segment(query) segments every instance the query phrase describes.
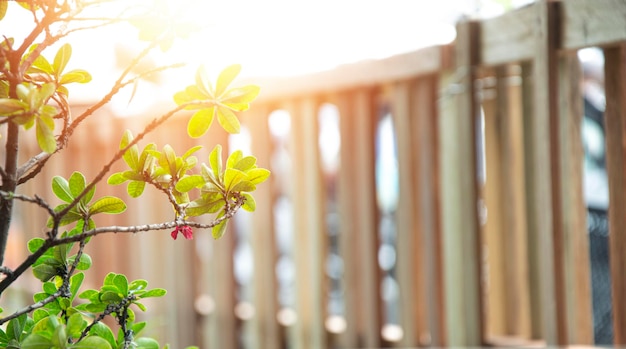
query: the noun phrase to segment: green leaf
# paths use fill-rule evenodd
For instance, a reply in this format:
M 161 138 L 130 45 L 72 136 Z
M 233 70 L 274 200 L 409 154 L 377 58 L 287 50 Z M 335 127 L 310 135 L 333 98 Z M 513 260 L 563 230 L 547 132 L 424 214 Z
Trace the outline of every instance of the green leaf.
M 213 169 L 213 174 L 216 179 L 218 179 L 221 177 L 222 167 L 222 149 L 221 145 L 217 144 L 211 152 L 209 156 L 209 160 L 212 171 Z
M 70 316 L 67 322 L 67 331 L 70 336 L 74 338 L 79 338 L 82 332 L 87 326 L 87 321 L 83 318 L 82 314 L 77 312 Z
M 125 275 L 121 274 L 119 274 L 114 277 L 113 281 L 115 285 L 121 294 L 125 297 L 128 295 L 128 281 Z
M 133 304 L 135 304 L 141 311 L 145 312 L 147 309 L 145 305 L 141 303 L 137 302 L 133 302 Z
M 77 296 L 81 299 L 90 299 L 94 297 L 94 296 L 98 294 L 98 291 L 92 289 L 84 291 Z
M 28 249 L 30 253 L 34 253 L 35 252 L 44 245 L 45 241 L 44 239 L 40 238 L 34 238 L 28 241 Z
M 134 198 L 140 197 L 145 188 L 145 182 L 141 181 L 132 181 L 128 184 L 127 189 L 127 191 L 130 196 Z
M 135 145 L 131 147 L 124 153 L 123 158 L 127 165 L 132 169 L 138 171 L 139 153 L 138 147 Z M 127 147 L 133 140 L 132 134 L 130 130 L 126 130 L 123 135 L 121 140 L 119 150 L 123 149 Z
M 42 287 L 44 291 L 45 292 L 50 295 L 55 293 L 58 290 L 56 286 L 53 282 L 44 282 Z
M 120 172 L 112 174 L 108 179 L 107 182 L 110 185 L 118 185 L 123 183 L 127 181 L 128 180 L 124 175 L 124 173 Z
M 33 273 L 36 278 L 42 281 L 47 281 L 51 279 L 53 277 L 57 275 L 57 268 L 54 267 L 48 264 L 42 264 L 33 268 Z
M 54 176 L 52 182 L 52 189 L 55 195 L 60 199 L 68 203 L 70 203 L 73 201 L 74 197 L 69 187 L 69 185 L 66 179 L 60 176 Z
M 233 190 L 232 189 L 232 188 L 241 182 L 247 179 L 247 175 L 243 172 L 235 169 L 233 168 L 227 168 L 224 175 L 224 181 L 227 191 Z
M 246 172 L 249 181 L 256 185 L 261 183 L 268 179 L 271 173 L 269 170 L 261 168 L 255 168 Z
M 251 192 L 255 190 L 256 190 L 256 186 L 251 182 L 247 180 L 243 180 L 231 188 L 230 191 L 235 192 Z
M 131 282 L 128 287 L 130 291 L 136 291 L 145 290 L 145 289 L 147 286 L 147 281 L 142 279 L 138 279 Z
M 15 99 L 7 98 L 0 98 L 0 116 L 9 116 L 14 113 L 18 112 L 22 112 L 28 109 L 29 106 L 25 103 L 21 101 Z M 0 4 L 3 3 L 1 0 Z
M 73 198 L 77 197 L 77 196 L 83 192 L 86 186 L 86 182 L 85 178 L 83 174 L 77 171 L 74 171 L 68 180 L 69 188 Z
M 247 193 L 244 193 L 242 194 L 245 198 L 244 204 L 242 206 L 243 209 L 250 212 L 254 212 L 256 209 L 256 204 L 255 200 L 251 195 Z
M 70 293 L 72 294 L 71 299 L 73 300 L 81 286 L 85 276 L 83 272 L 79 272 L 75 274 L 70 278 Z
M 260 87 L 255 85 L 250 85 L 246 86 L 232 89 L 226 92 L 224 96 L 220 98 L 220 103 L 235 111 L 246 111 L 249 107 L 249 103 L 253 101 L 258 95 L 260 91 Z
M 111 196 L 106 196 L 99 199 L 95 202 L 93 204 L 90 208 L 89 212 L 93 215 L 93 214 L 102 213 L 115 214 L 123 212 L 126 210 L 126 206 L 123 200 L 119 198 Z
M 100 296 L 100 300 L 105 303 L 117 303 L 122 301 L 122 298 L 119 293 L 110 291 L 105 291 L 107 292 L 103 292 Z
M 87 83 L 92 80 L 92 76 L 87 71 L 80 69 L 76 69 L 68 72 L 62 75 L 59 81 L 59 84 L 78 83 Z
M 54 347 L 55 348 L 65 349 L 66 348 L 67 340 L 67 335 L 66 326 L 62 324 L 58 326 L 57 326 L 53 335 L 51 339 Z
M 157 297 L 161 297 L 163 296 L 168 292 L 164 289 L 160 288 L 156 288 L 148 291 L 141 295 L 139 298 L 144 299 L 144 298 Z
M 72 49 L 70 44 L 66 43 L 58 50 L 55 56 L 53 63 L 53 67 L 57 77 L 62 73 L 70 59 L 72 53 Z
M 239 121 L 233 111 L 227 108 L 222 107 L 218 107 L 217 112 L 217 118 L 219 123 L 225 131 L 231 134 L 238 134 L 240 131 L 240 125 Z
M 139 338 L 135 341 L 136 347 L 138 349 L 159 349 L 159 345 L 157 341 L 151 338 L 146 337 L 143 337 Z
M 42 114 L 37 118 L 36 127 L 36 135 L 38 144 L 41 149 L 45 152 L 50 154 L 54 153 L 57 147 L 55 138 L 53 132 L 54 127 L 50 128 L 47 122 L 45 122 L 45 118 Z
M 11 320 L 10 320 L 8 324 L 6 329 L 6 333 L 9 339 L 15 339 L 19 341 L 27 321 L 27 314 L 23 314 Z
M 21 349 L 48 349 L 54 347 L 51 339 L 47 338 L 42 335 L 38 333 L 33 333 L 26 337 L 25 339 L 21 344 Z
M 74 349 L 111 349 L 112 347 L 108 341 L 103 338 L 98 337 L 94 336 L 88 336 L 79 342 L 71 345 L 69 348 Z
M 215 97 L 220 97 L 227 89 L 230 84 L 234 80 L 241 70 L 241 66 L 239 64 L 235 64 L 225 68 L 219 75 L 216 84 L 215 93 Z
M 144 321 L 140 322 L 139 322 L 132 325 L 132 329 L 135 335 L 139 334 L 146 326 L 147 323 Z
M 98 322 L 91 328 L 89 333 L 93 336 L 102 338 L 106 340 L 110 345 L 112 347 L 116 347 L 116 343 L 114 334 L 108 326 L 101 322 Z
M 212 106 L 205 109 L 202 109 L 193 114 L 188 123 L 187 130 L 189 136 L 193 138 L 197 138 L 203 136 L 207 132 L 211 125 L 215 115 L 216 107 Z
M 226 162 L 226 168 L 235 168 L 235 166 L 239 161 L 243 159 L 243 152 L 240 150 L 236 150 L 229 155 Z
M 196 188 L 200 187 L 206 183 L 204 178 L 200 175 L 192 175 L 181 178 L 178 182 L 175 187 L 177 191 L 184 193 Z
M 90 268 L 92 264 L 92 260 L 90 256 L 87 254 L 83 253 L 80 258 L 79 262 L 76 267 L 79 270 L 86 270 Z M 75 255 L 69 258 L 69 263 L 73 263 L 76 257 Z
M 227 220 L 225 220 L 220 223 L 212 228 L 212 234 L 213 238 L 217 240 L 217 239 L 221 238 L 224 234 L 227 226 Z
M 242 158 L 232 167 L 234 168 L 245 172 L 253 168 L 256 164 L 257 159 L 253 156 L 247 156 Z

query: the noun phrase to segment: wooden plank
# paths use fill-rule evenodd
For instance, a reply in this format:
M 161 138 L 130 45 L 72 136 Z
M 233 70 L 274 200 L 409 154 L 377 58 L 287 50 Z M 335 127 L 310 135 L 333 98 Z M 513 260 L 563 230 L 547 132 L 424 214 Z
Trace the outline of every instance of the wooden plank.
M 551 159 L 558 154 L 553 133 L 556 126 L 554 122 L 557 118 L 556 71 L 555 67 L 556 59 L 556 32 L 555 23 L 552 17 L 555 13 L 552 3 L 545 1 L 537 2 L 536 11 L 541 24 L 535 29 L 536 49 L 536 56 L 533 62 L 532 112 L 529 116 L 525 126 L 528 135 L 525 146 L 527 150 L 527 185 L 529 236 L 531 254 L 529 258 L 537 257 L 537 263 L 532 267 L 539 268 L 533 271 L 538 277 L 533 286 L 538 287 L 542 327 L 540 337 L 545 339 L 548 345 L 562 345 L 566 340 L 564 321 L 564 303 L 562 297 L 556 296 L 562 292 L 562 274 L 559 270 L 562 266 L 560 237 L 562 232 L 559 226 L 560 219 L 552 216 L 560 214 L 560 209 L 554 206 L 560 202 L 554 196 L 553 183 L 558 176 L 558 166 Z
M 339 252 L 344 263 L 343 277 L 344 299 L 345 303 L 343 316 L 346 322 L 346 330 L 338 336 L 338 346 L 343 347 L 354 348 L 359 346 L 358 309 L 363 305 L 358 296 L 360 287 L 359 282 L 359 274 L 366 272 L 360 268 L 358 258 L 359 252 L 354 247 L 355 242 L 362 238 L 356 227 L 358 219 L 355 198 L 359 191 L 355 179 L 360 176 L 357 159 L 354 155 L 357 151 L 357 137 L 354 131 L 354 126 L 359 122 L 354 112 L 354 93 L 344 93 L 336 97 L 336 105 L 339 111 L 339 127 L 341 143 L 340 148 L 340 165 L 338 171 L 338 198 L 340 219 L 339 242 Z
M 500 202 L 503 206 L 503 212 L 501 232 L 503 236 L 504 270 L 504 276 L 506 315 L 505 335 L 523 338 L 530 338 L 529 298 L 528 289 L 527 250 L 527 243 L 526 236 L 527 232 L 524 187 L 524 164 L 523 133 L 521 99 L 520 80 L 518 76 L 516 67 L 504 66 L 497 69 L 496 91 L 498 100 L 497 107 L 499 128 L 498 135 L 501 148 L 499 162 L 504 165 L 500 167 Z
M 354 92 L 354 122 L 352 126 L 355 139 L 355 150 L 353 154 L 357 176 L 353 179 L 356 190 L 353 201 L 358 219 L 355 223 L 355 228 L 359 235 L 357 239 L 353 242 L 355 251 L 357 251 L 358 283 L 357 298 L 360 302 L 357 310 L 357 330 L 359 338 L 358 347 L 379 347 L 381 343 L 381 325 L 382 321 L 379 270 L 377 260 L 378 245 L 377 226 L 377 214 L 375 188 L 375 125 L 377 121 L 373 92 L 367 89 L 360 89 Z
M 317 102 L 310 97 L 293 103 L 288 109 L 292 116 L 292 129 L 290 142 L 293 168 L 292 196 L 294 208 L 294 255 L 296 266 L 296 281 L 297 299 L 296 310 L 298 318 L 295 327 L 295 348 L 319 348 L 324 346 L 325 341 L 324 320 L 326 305 L 323 299 L 323 287 L 324 277 L 323 272 L 325 236 L 323 225 L 323 204 L 321 195 L 323 190 L 321 174 L 318 141 Z
M 415 113 L 415 118 L 412 126 L 414 135 L 417 172 L 419 172 L 416 188 L 418 200 L 417 204 L 421 219 L 419 223 L 422 234 L 421 271 L 426 302 L 425 308 L 420 311 L 426 311 L 428 333 L 420 332 L 419 342 L 421 346 L 429 345 L 435 347 L 444 346 L 446 337 L 444 315 L 444 299 L 442 255 L 442 247 L 439 210 L 439 195 L 438 131 L 437 123 L 438 113 L 438 75 L 433 75 L 421 78 L 416 82 L 413 102 L 413 109 Z
M 613 45 L 626 40 L 626 3 L 622 0 L 569 0 L 561 2 L 562 34 L 562 48 L 569 49 L 578 49 L 588 47 Z
M 562 57 L 559 62 L 559 130 L 561 178 L 560 192 L 562 205 L 562 212 L 564 239 L 565 294 L 567 311 L 567 331 L 569 343 L 590 345 L 594 343 L 593 332 L 593 317 L 591 299 L 589 246 L 586 217 L 586 205 L 583 193 L 583 171 L 584 153 L 581 140 L 581 130 L 583 111 L 583 98 L 580 91 L 581 69 L 576 53 L 572 52 Z
M 412 158 L 415 205 L 414 214 L 416 230 L 414 261 L 414 266 L 416 295 L 413 307 L 417 317 L 416 326 L 418 346 L 435 345 L 433 337 L 439 337 L 440 326 L 437 306 L 441 304 L 441 297 L 436 296 L 437 277 L 434 272 L 435 259 L 432 259 L 437 247 L 433 244 L 435 231 L 434 191 L 433 173 L 436 168 L 433 141 L 433 125 L 436 112 L 436 103 L 435 80 L 432 75 L 416 80 L 412 85 L 410 102 L 411 106 L 411 130 L 412 140 L 411 147 Z
M 606 108 L 605 120 L 606 124 L 607 165 L 610 196 L 609 201 L 609 249 L 611 273 L 614 345 L 626 345 L 626 253 L 626 214 L 626 162 L 626 87 L 624 83 L 626 79 L 626 45 L 622 44 L 618 47 L 605 49 L 605 70 Z
M 486 249 L 485 258 L 486 265 L 485 270 L 486 289 L 485 312 L 486 329 L 487 339 L 496 336 L 502 336 L 507 334 L 507 306 L 505 278 L 505 266 L 509 257 L 505 248 L 505 237 L 507 230 L 503 229 L 505 225 L 504 218 L 508 200 L 503 202 L 504 197 L 500 195 L 503 188 L 503 168 L 507 164 L 502 162 L 503 157 L 501 153 L 502 149 L 501 128 L 502 119 L 501 109 L 506 106 L 506 99 L 499 95 L 495 98 L 493 86 L 490 86 L 488 90 L 485 86 L 481 92 L 484 121 L 485 176 L 485 181 L 481 191 L 481 195 L 486 209 L 486 220 L 481 227 L 482 242 Z M 493 80 L 493 76 L 483 77 L 482 81 Z M 502 79 L 501 73 L 495 79 Z M 501 72 L 501 66 L 496 71 Z
M 440 121 L 441 165 L 442 226 L 443 232 L 445 288 L 446 300 L 445 306 L 447 329 L 447 345 L 470 346 L 479 346 L 484 342 L 483 331 L 482 296 L 480 277 L 481 260 L 477 204 L 476 150 L 475 135 L 476 119 L 479 115 L 473 86 L 477 61 L 477 53 L 476 38 L 477 28 L 474 23 L 464 22 L 457 26 L 456 69 L 458 93 L 451 101 L 442 101 Z
M 416 271 L 415 256 L 417 244 L 415 215 L 414 198 L 413 163 L 411 155 L 414 151 L 411 140 L 413 136 L 411 131 L 410 86 L 409 82 L 400 82 L 391 86 L 390 97 L 391 112 L 396 140 L 397 152 L 399 189 L 398 204 L 396 213 L 397 225 L 397 279 L 400 291 L 400 326 L 403 330 L 403 336 L 398 345 L 406 347 L 418 346 L 418 323 L 417 313 L 414 307 L 419 301 L 421 292 L 416 287 Z
M 380 60 L 369 60 L 340 66 L 332 70 L 295 77 L 285 78 L 255 78 L 254 83 L 264 87 L 258 97 L 258 101 L 266 102 L 281 99 L 307 95 L 328 93 L 369 86 L 379 85 L 383 83 L 406 79 L 412 77 L 436 72 L 449 61 L 448 55 L 450 50 L 449 46 L 435 46 L 421 49 L 410 53 L 400 54 Z
M 253 250 L 254 266 L 252 302 L 255 310 L 255 315 L 252 320 L 252 343 L 254 347 L 265 348 L 276 348 L 280 347 L 279 327 L 276 318 L 278 310 L 276 277 L 275 273 L 277 256 L 273 220 L 273 181 L 270 180 L 258 186 L 253 194 L 256 202 L 256 210 L 250 217 L 253 229 L 250 233 L 251 245 Z M 272 141 L 269 129 L 268 118 L 271 110 L 265 105 L 254 107 L 243 115 L 242 122 L 250 129 L 252 155 L 256 156 L 258 166 L 269 169 L 273 150 Z
M 533 59 L 535 51 L 534 40 L 534 28 L 538 20 L 536 8 L 534 4 L 504 14 L 494 18 L 484 20 L 480 22 L 480 45 L 481 49 L 480 56 L 481 64 L 488 65 L 495 65 Z

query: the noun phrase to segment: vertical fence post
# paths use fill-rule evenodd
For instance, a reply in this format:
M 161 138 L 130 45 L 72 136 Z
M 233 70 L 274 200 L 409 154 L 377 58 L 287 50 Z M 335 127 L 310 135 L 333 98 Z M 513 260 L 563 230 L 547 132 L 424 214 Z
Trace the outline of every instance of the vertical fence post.
M 323 225 L 322 181 L 320 165 L 318 139 L 318 110 L 316 101 L 312 96 L 298 101 L 292 105 L 290 110 L 292 117 L 292 131 L 290 143 L 292 147 L 293 181 L 294 224 L 295 237 L 294 254 L 296 265 L 296 288 L 297 292 L 296 309 L 298 318 L 295 329 L 295 348 L 322 348 L 326 346 L 325 339 L 324 318 L 326 306 L 323 300 L 324 276 L 323 272 L 325 235 Z
M 442 224 L 444 240 L 445 312 L 447 327 L 447 345 L 462 346 L 480 346 L 483 342 L 483 325 L 481 283 L 481 260 L 477 200 L 476 144 L 475 140 L 476 122 L 478 115 L 476 98 L 473 86 L 475 79 L 475 66 L 478 60 L 477 33 L 476 23 L 465 22 L 457 25 L 456 67 L 453 85 L 448 86 L 448 93 L 452 93 L 454 98 L 443 101 L 442 112 L 439 125 L 441 146 L 441 166 Z
M 584 153 L 581 140 L 581 130 L 583 111 L 583 98 L 580 91 L 581 69 L 576 52 L 564 54 L 559 61 L 559 140 L 561 150 L 559 156 L 561 171 L 560 191 L 562 206 L 564 263 L 568 343 L 577 344 L 593 344 L 593 318 L 591 301 L 589 243 L 587 228 L 585 202 L 583 194 L 583 171 Z
M 256 314 L 252 320 L 253 343 L 260 348 L 279 348 L 280 339 L 278 325 L 276 317 L 278 309 L 277 298 L 277 288 L 275 271 L 276 267 L 276 240 L 274 235 L 272 182 L 271 180 L 258 187 L 254 194 L 256 205 L 256 211 L 251 216 L 253 230 L 251 234 L 251 245 L 253 249 L 254 266 L 253 285 L 253 302 Z M 273 146 L 269 129 L 268 118 L 270 111 L 268 107 L 264 105 L 256 106 L 245 114 L 245 124 L 249 127 L 251 134 L 251 147 L 256 158 L 258 166 L 265 168 L 270 167 Z
M 354 155 L 357 175 L 353 182 L 355 193 L 354 202 L 357 219 L 355 227 L 358 233 L 358 237 L 354 243 L 355 250 L 359 252 L 357 256 L 357 263 L 359 270 L 357 297 L 362 303 L 357 310 L 357 324 L 359 339 L 359 345 L 365 347 L 380 347 L 381 316 L 380 279 L 377 258 L 378 239 L 377 234 L 377 215 L 375 189 L 375 151 L 374 147 L 376 118 L 376 108 L 373 99 L 373 92 L 367 89 L 360 89 L 354 93 L 354 117 L 353 130 L 355 137 L 355 151 Z
M 622 44 L 616 47 L 604 49 L 605 59 L 606 113 L 605 118 L 606 125 L 607 165 L 610 195 L 609 200 L 609 248 L 612 290 L 614 342 L 615 345 L 626 345 L 626 213 L 626 90 L 626 45 Z
M 412 165 L 411 153 L 414 151 L 411 140 L 412 136 L 410 124 L 410 86 L 408 82 L 393 84 L 391 92 L 391 113 L 395 130 L 397 148 L 399 179 L 399 192 L 397 214 L 398 233 L 397 238 L 398 263 L 397 267 L 400 292 L 400 325 L 403 330 L 403 338 L 398 345 L 405 346 L 417 346 L 417 313 L 414 305 L 419 302 L 421 292 L 416 288 L 417 268 L 415 262 L 417 229 L 414 218 L 414 182 L 412 176 L 414 169 Z

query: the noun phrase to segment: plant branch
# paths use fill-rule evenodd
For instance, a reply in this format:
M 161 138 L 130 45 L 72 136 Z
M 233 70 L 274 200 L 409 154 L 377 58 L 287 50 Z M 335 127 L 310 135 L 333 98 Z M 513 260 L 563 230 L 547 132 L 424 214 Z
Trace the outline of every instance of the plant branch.
M 97 228 L 76 235 L 63 238 L 49 238 L 56 237 L 56 232 L 53 230 L 46 233 L 49 237 L 39 249 L 27 257 L 13 272 L 0 282 L 0 294 L 7 288 L 37 260 L 42 255 L 50 248 L 56 246 L 73 242 L 77 242 L 87 238 L 106 233 L 135 233 L 139 232 L 171 229 L 180 225 L 180 222 L 171 221 L 163 223 L 132 226 L 113 226 Z M 184 221 L 183 224 L 194 228 L 205 229 L 210 229 L 224 221 L 230 219 L 239 209 L 244 203 L 246 199 L 242 196 L 237 196 L 234 204 L 229 204 L 223 217 L 215 218 L 211 223 L 205 224 L 196 222 Z
M 38 196 L 33 197 L 7 192 L 0 190 L 0 197 L 6 200 L 16 199 L 21 201 L 33 203 L 41 207 L 47 211 L 51 216 L 55 215 L 53 208 L 45 202 L 45 200 Z
M 63 288 L 61 288 L 55 292 L 44 299 L 36 303 L 30 305 L 24 308 L 17 311 L 12 314 L 0 319 L 0 325 L 5 323 L 24 314 L 29 313 L 37 309 L 41 308 L 57 299 L 58 297 L 62 296 L 64 292 Z

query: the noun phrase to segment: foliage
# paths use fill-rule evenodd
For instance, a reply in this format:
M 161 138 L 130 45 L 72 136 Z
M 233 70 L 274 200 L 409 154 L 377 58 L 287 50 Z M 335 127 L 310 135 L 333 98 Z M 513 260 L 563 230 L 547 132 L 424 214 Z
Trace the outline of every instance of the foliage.
M 18 200 L 38 206 L 49 214 L 44 235 L 28 241 L 29 256 L 14 270 L 1 266 L 0 295 L 29 269 L 41 283 L 41 291 L 34 295 L 32 304 L 0 319 L 0 348 L 148 348 L 161 348 L 157 341 L 148 337 L 137 337 L 147 324 L 136 320 L 135 310 L 146 311 L 143 299 L 165 296 L 166 290 L 158 288 L 148 289 L 148 281 L 141 279 L 129 281 L 124 274 L 108 273 L 99 289 L 80 290 L 87 270 L 92 266 L 92 258 L 83 251 L 93 236 L 105 233 L 125 233 L 170 230 L 174 240 L 180 232 L 187 240 L 193 237 L 193 229 L 211 229 L 214 239 L 224 235 L 228 220 L 241 208 L 253 212 L 256 206 L 252 193 L 271 173 L 257 166 L 255 157 L 234 150 L 222 163 L 222 149 L 219 144 L 212 150 L 206 163 L 199 164 L 195 154 L 201 147 L 192 147 L 179 156 L 170 145 L 164 145 L 160 151 L 155 143 L 149 143 L 140 151 L 138 143 L 167 120 L 188 110 L 194 111 L 188 122 L 188 136 L 195 138 L 204 136 L 215 118 L 225 131 L 236 134 L 241 129 L 236 113 L 247 110 L 260 91 L 258 86 L 230 87 L 242 68 L 238 65 L 229 66 L 220 73 L 213 87 L 203 66 L 198 68 L 194 83 L 174 95 L 175 108 L 156 117 L 135 136 L 128 129 L 122 134 L 118 152 L 102 166 L 96 176 L 89 180 L 77 169 L 67 178 L 56 176 L 51 181 L 52 192 L 62 203 L 53 208 L 40 196 L 31 197 L 18 193 L 19 186 L 31 180 L 42 180 L 37 176 L 52 156 L 63 151 L 73 133 L 79 130 L 82 122 L 107 103 L 123 88 L 155 72 L 169 68 L 162 67 L 128 77 L 152 48 L 168 50 L 176 38 L 190 35 L 194 26 L 169 18 L 165 1 L 156 1 L 156 7 L 145 12 L 118 18 L 91 18 L 81 14 L 107 0 L 35 0 L 10 2 L 0 0 L 0 21 L 13 11 L 25 11 L 33 16 L 33 29 L 23 38 L 3 37 L 0 47 L 0 127 L 6 128 L 6 163 L 0 169 L 0 266 L 3 261 L 13 208 L 13 201 Z M 43 53 L 75 31 L 96 29 L 125 20 L 137 27 L 139 40 L 146 41 L 146 47 L 130 64 L 106 95 L 80 115 L 72 117 L 68 99 L 72 85 L 89 83 L 93 76 L 85 69 L 66 70 L 74 49 L 69 42 L 63 43 L 49 60 Z M 108 176 L 108 185 L 127 183 L 128 196 L 138 199 L 149 186 L 162 193 L 173 208 L 173 217 L 170 221 L 132 226 L 97 227 L 93 217 L 99 214 L 120 214 L 127 208 L 124 199 L 112 196 L 96 197 L 96 186 L 101 185 L 113 164 L 122 159 L 128 169 Z M 21 133 L 31 131 L 33 127 L 41 153 L 18 166 L 17 160 Z M 194 222 L 191 218 L 214 213 L 214 219 L 208 224 Z M 102 321 L 109 316 L 117 323 L 117 332 Z

